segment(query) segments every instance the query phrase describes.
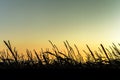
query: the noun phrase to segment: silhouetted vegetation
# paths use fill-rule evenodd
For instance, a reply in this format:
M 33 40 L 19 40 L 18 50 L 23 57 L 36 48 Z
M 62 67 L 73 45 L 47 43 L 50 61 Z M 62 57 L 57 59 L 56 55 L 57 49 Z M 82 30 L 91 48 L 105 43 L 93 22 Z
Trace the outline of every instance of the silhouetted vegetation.
M 49 41 L 52 46 L 53 50 L 54 51 L 45 50 L 47 51 L 40 50 L 42 51 L 38 52 L 35 50 L 33 50 L 33 52 L 27 49 L 26 52 L 26 56 L 25 53 L 21 54 L 17 52 L 16 48 L 11 46 L 10 41 L 4 41 L 5 44 L 7 48 L 7 50 L 1 51 L 0 54 L 0 69 L 40 69 L 38 70 L 43 69 L 82 69 L 80 70 L 89 69 L 120 69 L 120 51 L 117 46 L 113 43 L 112 47 L 108 48 L 110 49 L 105 48 L 101 43 L 100 46 L 98 49 L 100 51 L 95 51 L 95 52 L 91 50 L 89 46 L 87 44 L 86 47 L 87 47 L 89 52 L 86 52 L 84 49 L 83 52 L 80 52 L 77 46 L 75 44 L 74 47 L 76 50 L 73 50 L 73 49 L 68 42 L 69 41 L 64 42 L 64 43 L 66 50 L 65 52 L 60 51 L 57 46 L 50 41 Z M 120 44 L 117 45 L 120 46 Z M 83 54 L 84 52 L 84 56 Z

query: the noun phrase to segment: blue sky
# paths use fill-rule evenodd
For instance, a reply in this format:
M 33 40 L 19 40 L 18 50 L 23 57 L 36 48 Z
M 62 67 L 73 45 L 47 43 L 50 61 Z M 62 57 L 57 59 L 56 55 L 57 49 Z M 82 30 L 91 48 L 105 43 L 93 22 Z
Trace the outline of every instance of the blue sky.
M 67 40 L 74 44 L 75 43 L 85 44 L 88 43 L 92 44 L 93 43 L 95 44 L 103 42 L 103 43 L 110 42 L 108 43 L 115 42 L 119 42 L 120 40 L 119 33 L 120 35 L 120 22 L 119 24 L 120 18 L 120 1 L 118 0 L 0 0 L 0 43 L 2 43 L 2 40 L 10 40 L 14 42 L 20 47 L 27 48 L 25 47 L 32 48 L 48 47 L 49 43 L 48 40 L 51 40 L 59 45 L 61 42 L 61 45 L 63 41 Z

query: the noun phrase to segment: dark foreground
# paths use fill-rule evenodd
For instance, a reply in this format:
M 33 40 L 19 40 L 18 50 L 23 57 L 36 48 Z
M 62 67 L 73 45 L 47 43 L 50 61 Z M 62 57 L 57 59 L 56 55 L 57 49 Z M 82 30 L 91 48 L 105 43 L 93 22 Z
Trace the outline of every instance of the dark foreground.
M 5 79 L 7 78 L 12 79 L 18 80 L 18 79 L 22 80 L 26 80 L 30 79 L 35 80 L 45 80 L 43 79 L 52 80 L 52 79 L 59 80 L 67 80 L 69 79 L 76 80 L 93 79 L 91 80 L 96 79 L 94 80 L 100 79 L 98 80 L 103 79 L 101 80 L 108 79 L 119 79 L 120 77 L 120 69 L 10 69 L 6 70 L 8 69 L 4 70 L 2 70 L 4 69 L 0 70 L 0 76 Z

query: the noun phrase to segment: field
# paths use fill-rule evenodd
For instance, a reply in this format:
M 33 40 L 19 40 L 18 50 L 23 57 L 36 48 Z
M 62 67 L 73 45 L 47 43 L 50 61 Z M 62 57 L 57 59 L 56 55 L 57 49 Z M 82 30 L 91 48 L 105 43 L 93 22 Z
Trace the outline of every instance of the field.
M 50 41 L 49 41 L 51 44 L 53 48 L 53 51 L 45 50 L 47 51 L 44 51 L 41 49 L 42 50 L 38 53 L 35 49 L 33 54 L 30 50 L 26 50 L 26 56 L 17 52 L 16 48 L 11 46 L 11 45 L 10 41 L 4 41 L 5 45 L 6 45 L 7 49 L 0 52 L 0 70 L 3 71 L 8 71 L 9 76 L 11 72 L 15 72 L 14 73 L 18 72 L 27 73 L 25 74 L 34 73 L 35 75 L 39 75 L 36 73 L 42 73 L 42 75 L 52 74 L 52 76 L 55 75 L 59 76 L 58 75 L 58 73 L 60 73 L 64 74 L 64 76 L 69 74 L 69 75 L 73 76 L 73 74 L 78 75 L 91 75 L 92 72 L 95 76 L 99 73 L 105 74 L 104 75 L 105 77 L 107 73 L 111 71 L 113 72 L 110 74 L 115 74 L 115 73 L 120 71 L 120 51 L 118 47 L 120 46 L 120 44 L 116 45 L 113 42 L 112 48 L 110 45 L 109 49 L 104 47 L 101 43 L 99 48 L 99 52 L 95 51 L 92 51 L 88 45 L 85 46 L 87 47 L 89 52 L 87 52 L 83 50 L 84 54 L 86 54 L 83 58 L 83 56 L 76 45 L 74 45 L 74 46 L 76 50 L 73 50 L 68 41 L 64 42 L 65 47 L 67 52 L 64 52 L 64 53 L 58 50 L 57 46 Z

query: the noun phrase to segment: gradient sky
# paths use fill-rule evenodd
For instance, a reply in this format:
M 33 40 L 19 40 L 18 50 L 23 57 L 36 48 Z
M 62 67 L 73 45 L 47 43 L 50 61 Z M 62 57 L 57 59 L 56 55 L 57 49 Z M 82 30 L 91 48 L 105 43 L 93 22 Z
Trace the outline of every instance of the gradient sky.
M 10 40 L 12 44 L 20 49 L 24 49 L 28 48 L 29 49 L 33 49 L 48 48 L 51 46 L 48 41 L 49 40 L 53 41 L 57 46 L 63 45 L 63 41 L 67 40 L 72 44 L 82 45 L 85 44 L 92 44 L 93 46 L 96 44 L 105 43 L 120 42 L 120 0 L 0 0 L 0 43 L 1 49 L 3 44 L 3 40 Z

